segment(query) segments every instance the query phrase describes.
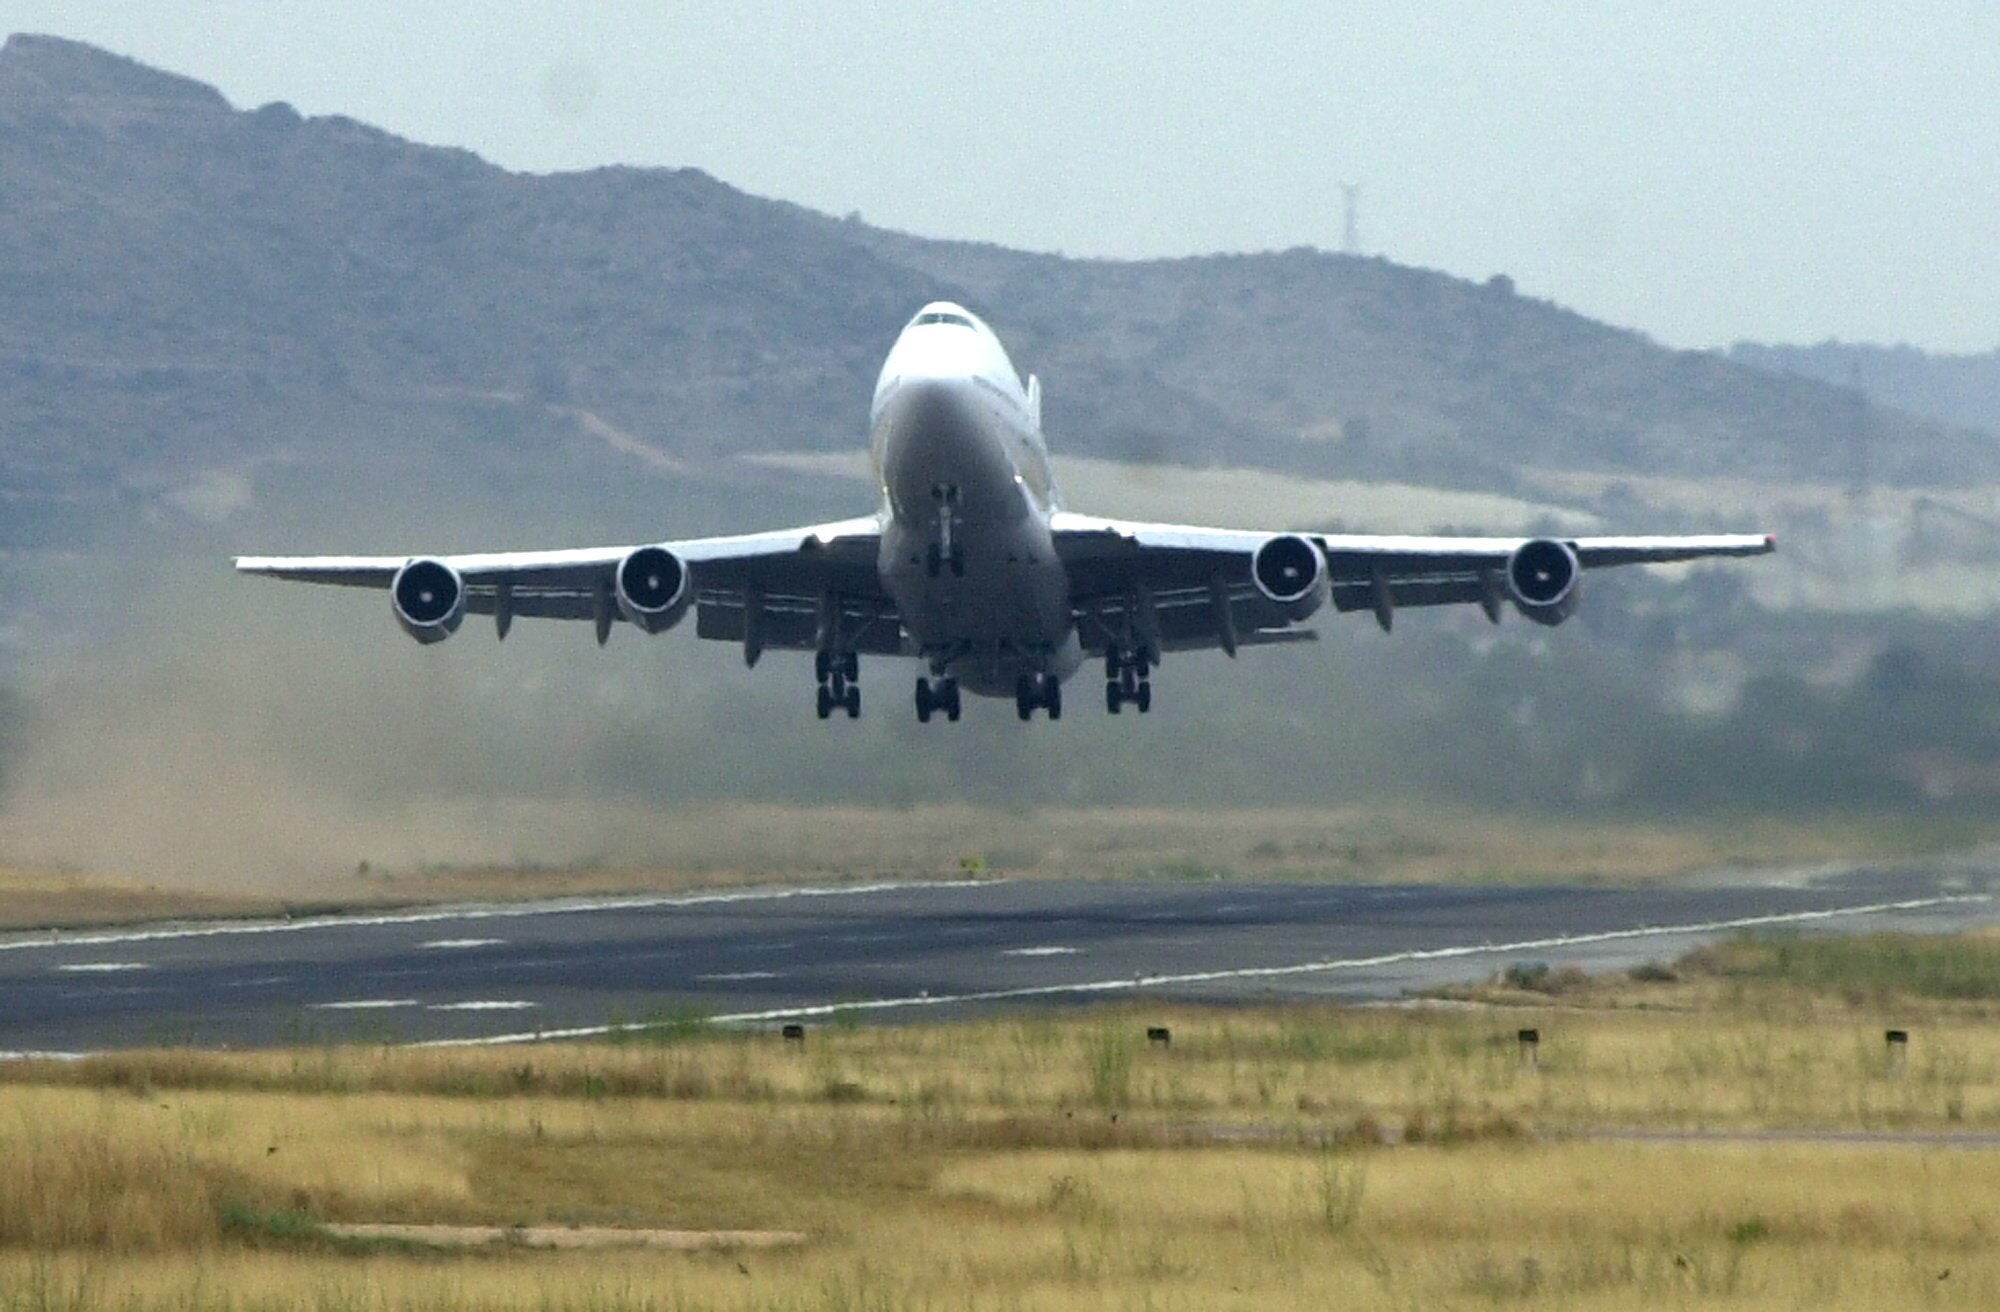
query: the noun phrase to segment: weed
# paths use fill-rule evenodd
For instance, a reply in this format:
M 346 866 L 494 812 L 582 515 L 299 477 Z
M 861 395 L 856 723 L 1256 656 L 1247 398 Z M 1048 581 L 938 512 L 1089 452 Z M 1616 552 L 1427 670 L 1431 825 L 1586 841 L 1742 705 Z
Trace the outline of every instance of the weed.
M 1130 1101 L 1135 1044 L 1125 1026 L 1107 1023 L 1098 1027 L 1086 1036 L 1083 1046 L 1086 1081 L 1086 1098 L 1091 1105 L 1106 1109 L 1122 1107 Z

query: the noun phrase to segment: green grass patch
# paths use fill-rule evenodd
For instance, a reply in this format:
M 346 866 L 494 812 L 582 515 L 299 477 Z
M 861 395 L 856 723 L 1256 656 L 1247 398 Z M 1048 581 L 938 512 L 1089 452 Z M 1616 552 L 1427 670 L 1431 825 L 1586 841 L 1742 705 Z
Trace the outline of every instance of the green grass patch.
M 1777 981 L 1857 999 L 1898 996 L 1957 1001 L 2000 1001 L 2000 941 L 1959 936 L 1937 937 L 1888 932 L 1855 936 L 1825 936 L 1762 934 L 1740 936 L 1690 953 L 1681 963 L 1684 969 L 1727 977 Z

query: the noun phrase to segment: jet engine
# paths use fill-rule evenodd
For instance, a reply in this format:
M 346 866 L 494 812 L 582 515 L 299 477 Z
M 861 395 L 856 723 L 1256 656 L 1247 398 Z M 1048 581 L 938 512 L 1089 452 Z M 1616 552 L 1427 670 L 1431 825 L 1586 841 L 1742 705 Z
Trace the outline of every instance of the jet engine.
M 661 546 L 646 546 L 633 549 L 617 565 L 614 578 L 614 594 L 620 613 L 636 627 L 651 635 L 672 627 L 683 617 L 692 599 L 689 570 L 674 553 Z
M 1258 547 L 1252 557 L 1252 575 L 1255 586 L 1289 621 L 1303 620 L 1319 610 L 1330 598 L 1330 584 L 1324 555 L 1316 544 L 1304 536 L 1289 534 L 1272 537 Z
M 429 644 L 441 641 L 456 631 L 464 617 L 466 593 L 463 581 L 458 572 L 442 561 L 431 558 L 413 558 L 397 571 L 391 583 L 392 608 L 400 627 L 420 643 Z
M 1572 614 L 1578 601 L 1582 569 L 1575 551 L 1568 543 L 1552 539 L 1533 539 L 1521 544 L 1510 556 L 1506 569 L 1506 584 L 1518 610 L 1530 620 L 1549 626 L 1560 624 Z

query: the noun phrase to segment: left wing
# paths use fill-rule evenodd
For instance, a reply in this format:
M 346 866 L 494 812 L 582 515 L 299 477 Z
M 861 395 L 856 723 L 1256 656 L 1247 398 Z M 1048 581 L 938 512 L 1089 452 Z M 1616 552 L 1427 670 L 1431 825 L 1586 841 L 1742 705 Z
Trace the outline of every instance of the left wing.
M 1455 537 L 1279 533 L 1132 522 L 1059 512 L 1052 521 L 1058 552 L 1069 567 L 1078 625 L 1091 652 L 1151 638 L 1155 648 L 1235 646 L 1302 636 L 1292 628 L 1329 600 L 1338 611 L 1371 610 L 1386 631 L 1398 607 L 1477 603 L 1496 621 L 1509 600 L 1531 618 L 1557 624 L 1571 612 L 1582 571 L 1612 566 L 1767 554 L 1775 549 L 1775 537 L 1767 534 L 1573 538 Z
M 840 650 L 891 655 L 902 651 L 901 625 L 876 573 L 880 522 L 872 517 L 761 533 L 613 547 L 428 556 L 238 557 L 234 565 L 239 572 L 304 582 L 391 589 L 398 619 L 421 640 L 432 641 L 454 630 L 462 613 L 493 615 L 502 637 L 516 616 L 594 621 L 600 643 L 607 640 L 612 623 L 630 620 L 649 628 L 664 628 L 693 608 L 699 637 L 740 642 L 752 663 L 765 648 L 826 649 L 829 625 L 838 630 Z M 644 595 L 639 573 L 621 579 L 622 566 L 650 563 L 659 596 Z M 409 571 L 442 566 L 430 574 L 431 594 Z M 681 583 L 677 596 L 661 577 Z

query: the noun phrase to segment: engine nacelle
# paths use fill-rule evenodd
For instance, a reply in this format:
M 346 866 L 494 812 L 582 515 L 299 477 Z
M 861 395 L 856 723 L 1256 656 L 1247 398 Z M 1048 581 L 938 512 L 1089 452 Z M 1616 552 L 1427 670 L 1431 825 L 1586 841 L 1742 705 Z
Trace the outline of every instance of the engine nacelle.
M 1330 599 L 1330 582 L 1323 553 L 1313 541 L 1301 535 L 1288 534 L 1270 538 L 1258 547 L 1252 556 L 1252 578 L 1259 592 L 1289 620 L 1298 621 L 1311 616 Z
M 1526 617 L 1538 623 L 1553 626 L 1561 623 L 1572 614 L 1579 598 L 1582 569 L 1575 550 L 1567 543 L 1552 539 L 1532 539 L 1520 545 L 1509 558 L 1506 569 L 1507 588 L 1518 610 Z
M 463 581 L 458 572 L 442 561 L 431 558 L 413 558 L 398 570 L 391 583 L 392 608 L 396 619 L 405 632 L 422 644 L 440 642 L 456 631 L 464 617 L 466 593 Z
M 620 613 L 636 627 L 649 634 L 658 633 L 672 627 L 684 616 L 692 599 L 689 570 L 674 553 L 661 546 L 644 546 L 629 552 L 617 565 L 614 577 L 614 595 Z

